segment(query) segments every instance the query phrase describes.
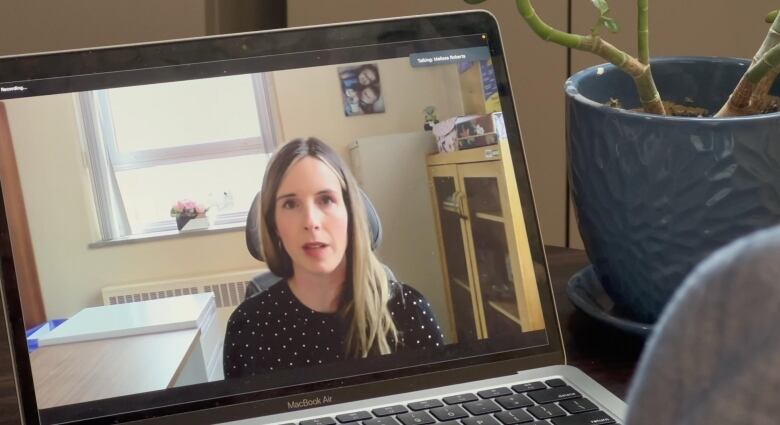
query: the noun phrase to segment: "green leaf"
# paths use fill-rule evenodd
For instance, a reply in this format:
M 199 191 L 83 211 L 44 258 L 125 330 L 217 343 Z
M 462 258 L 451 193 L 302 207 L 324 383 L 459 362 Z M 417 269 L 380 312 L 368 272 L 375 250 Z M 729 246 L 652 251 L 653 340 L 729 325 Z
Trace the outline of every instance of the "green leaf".
M 487 0 L 463 0 L 466 2 L 464 3 L 473 4 L 478 4 L 482 3 Z
M 599 10 L 602 15 L 606 14 L 609 10 L 609 4 L 608 6 L 607 0 L 591 0 L 595 7 Z
M 770 24 L 774 22 L 778 14 L 779 10 L 774 10 L 770 12 L 769 13 L 765 18 L 765 22 Z
M 617 22 L 613 18 L 605 17 L 607 16 L 602 16 L 599 20 L 599 25 L 603 25 L 606 28 L 612 33 L 616 33 L 619 32 L 619 26 Z

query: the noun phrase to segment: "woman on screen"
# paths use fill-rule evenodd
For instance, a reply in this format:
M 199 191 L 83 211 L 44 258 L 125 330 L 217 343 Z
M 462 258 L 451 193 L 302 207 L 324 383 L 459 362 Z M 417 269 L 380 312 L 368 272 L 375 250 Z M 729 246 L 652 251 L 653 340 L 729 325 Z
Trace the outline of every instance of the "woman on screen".
M 271 271 L 284 279 L 268 290 L 244 301 L 230 317 L 225 338 L 223 366 L 226 378 L 254 375 L 277 370 L 320 365 L 338 361 L 392 353 L 405 348 L 434 348 L 443 345 L 443 337 L 429 304 L 419 292 L 405 284 L 389 280 L 384 267 L 372 252 L 365 208 L 354 178 L 336 153 L 319 139 L 296 139 L 283 146 L 273 157 L 267 168 L 261 191 L 260 235 L 265 259 Z

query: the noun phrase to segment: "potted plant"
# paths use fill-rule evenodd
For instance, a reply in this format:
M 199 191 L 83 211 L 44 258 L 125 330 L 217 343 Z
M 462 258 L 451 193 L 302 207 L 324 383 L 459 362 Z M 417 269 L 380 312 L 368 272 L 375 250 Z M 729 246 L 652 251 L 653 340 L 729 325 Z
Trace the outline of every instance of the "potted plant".
M 435 125 L 439 122 L 436 115 L 436 110 L 435 106 L 426 106 L 423 110 L 425 115 L 424 124 L 424 131 L 431 131 Z
M 170 211 L 170 215 L 176 219 L 176 223 L 179 231 L 185 231 L 210 228 L 211 222 L 207 215 L 209 208 L 205 204 L 189 199 L 184 199 L 178 201 L 173 204 Z
M 613 301 L 639 321 L 652 324 L 687 273 L 710 252 L 748 232 L 780 223 L 780 118 L 773 86 L 780 69 L 780 20 L 775 12 L 769 14 L 770 30 L 752 60 L 691 57 L 649 59 L 648 0 L 638 0 L 638 54 L 635 58 L 604 40 L 600 31 L 617 32 L 618 24 L 610 17 L 607 0 L 592 0 L 598 11 L 597 25 L 585 36 L 552 29 L 537 16 L 529 0 L 515 0 L 519 13 L 538 36 L 569 48 L 593 52 L 609 62 L 576 73 L 565 83 L 569 177 L 580 233 L 593 266 L 592 273 Z M 485 0 L 464 0 L 474 5 Z

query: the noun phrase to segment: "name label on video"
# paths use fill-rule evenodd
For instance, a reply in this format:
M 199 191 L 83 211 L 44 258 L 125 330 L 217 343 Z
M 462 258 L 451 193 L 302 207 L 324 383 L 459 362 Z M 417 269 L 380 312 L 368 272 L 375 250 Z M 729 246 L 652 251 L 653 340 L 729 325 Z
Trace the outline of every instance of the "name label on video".
M 442 65 L 470 61 L 468 62 L 490 59 L 490 53 L 488 47 L 474 47 L 470 48 L 454 49 L 420 53 L 414 53 L 409 56 L 411 67 L 420 67 Z

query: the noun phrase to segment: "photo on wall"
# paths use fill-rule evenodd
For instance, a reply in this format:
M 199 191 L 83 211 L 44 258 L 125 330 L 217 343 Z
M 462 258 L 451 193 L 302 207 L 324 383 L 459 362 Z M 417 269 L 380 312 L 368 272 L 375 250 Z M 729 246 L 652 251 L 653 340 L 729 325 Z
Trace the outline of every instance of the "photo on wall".
M 339 76 L 345 116 L 352 116 L 379 113 L 385 112 L 384 97 L 383 99 L 380 81 L 380 76 L 377 64 L 363 64 L 361 65 L 340 67 L 337 69 Z

